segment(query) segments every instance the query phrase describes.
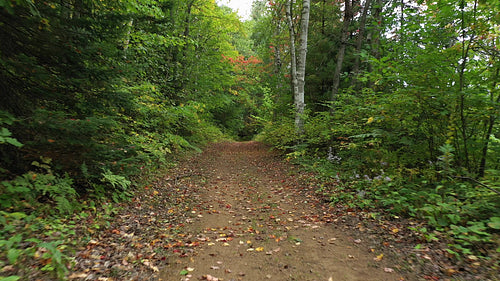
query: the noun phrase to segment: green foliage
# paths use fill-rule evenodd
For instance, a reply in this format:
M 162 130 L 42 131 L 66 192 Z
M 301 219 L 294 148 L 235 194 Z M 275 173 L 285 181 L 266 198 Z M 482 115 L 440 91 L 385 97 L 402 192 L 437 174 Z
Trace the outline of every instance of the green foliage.
M 52 159 L 53 174 L 68 174 L 80 193 L 109 194 L 92 190 L 104 184 L 115 190 L 113 183 L 101 181 L 101 171 L 109 171 L 114 175 L 130 178 L 149 168 L 156 168 L 169 163 L 174 154 L 191 149 L 197 150 L 205 143 L 223 138 L 221 131 L 241 130 L 244 123 L 230 123 L 242 116 L 249 100 L 235 98 L 228 90 L 234 83 L 235 78 L 231 76 L 232 66 L 220 60 L 223 54 L 237 57 L 237 52 L 230 42 L 229 31 L 238 33 L 242 29 L 235 14 L 223 11 L 212 2 L 195 5 L 183 2 L 171 3 L 124 1 L 89 1 L 76 3 L 71 8 L 56 1 L 40 2 L 17 2 L 11 6 L 6 1 L 10 11 L 0 10 L 1 42 L 8 42 L 0 47 L 0 81 L 5 93 L 0 103 L 0 125 L 9 124 L 9 129 L 0 126 L 0 144 L 8 143 L 22 148 L 16 151 L 0 145 L 0 164 L 7 172 L 2 178 L 11 179 L 31 171 L 31 163 L 42 157 Z M 217 124 L 215 113 L 223 116 L 233 110 L 225 123 Z M 191 21 L 192 13 L 204 13 L 202 20 Z M 63 197 L 52 198 L 64 206 Z
M 34 215 L 28 215 L 22 212 L 8 212 L 0 211 L 0 224 L 2 228 L 0 231 L 0 261 L 5 261 L 14 267 L 18 267 L 27 259 L 32 259 L 31 264 L 39 265 L 41 271 L 49 271 L 54 278 L 63 279 L 68 270 L 71 260 L 64 250 L 66 247 L 62 245 L 66 243 L 65 239 L 69 239 L 75 235 L 73 226 L 58 220 L 45 220 Z M 40 239 L 43 236 L 50 236 L 52 241 L 47 240 L 46 243 Z M 23 271 L 29 271 L 29 268 L 24 268 Z M 36 234 L 38 238 L 32 236 Z M 58 237 L 55 236 L 58 232 Z
M 12 125 L 15 119 L 9 114 L 7 112 L 3 111 L 0 110 L 0 125 L 3 127 L 0 127 L 0 145 L 4 144 L 8 144 L 12 145 L 16 147 L 21 147 L 22 145 L 18 140 L 12 137 L 12 133 L 6 128 L 2 126 L 5 124 L 6 125 Z
M 478 252 L 482 247 L 493 248 L 492 236 L 496 231 L 500 203 L 498 195 L 484 188 L 457 179 L 455 148 L 447 142 L 437 149 L 435 161 L 431 163 L 421 164 L 426 159 L 427 155 L 407 155 L 422 148 L 409 140 L 397 139 L 386 129 L 371 129 L 381 121 L 366 114 L 367 118 L 358 118 L 365 108 L 345 106 L 347 112 L 319 113 L 306 119 L 304 138 L 299 140 L 293 131 L 293 120 L 283 121 L 266 128 L 261 136 L 281 149 L 295 149 L 287 155 L 296 162 L 318 173 L 326 184 L 318 188 L 318 192 L 330 198 L 331 204 L 350 207 L 367 208 L 379 207 L 394 215 L 414 217 L 426 222 L 426 226 L 413 229 L 426 241 L 433 241 L 446 236 L 454 242 L 449 249 L 459 256 Z M 351 110 L 357 110 L 358 120 L 352 119 Z M 347 120 L 346 124 L 341 124 L 339 120 Z
M 39 203 L 49 200 L 55 203 L 55 209 L 61 213 L 71 213 L 74 208 L 74 202 L 76 198 L 76 192 L 72 187 L 72 181 L 67 175 L 64 177 L 58 177 L 52 174 L 39 174 L 31 172 L 18 177 L 10 181 L 4 181 L 0 183 L 0 207 L 3 209 L 16 209 L 23 210 L 23 208 L 36 208 Z
M 124 177 L 119 175 L 113 175 L 111 171 L 107 170 L 102 174 L 103 178 L 102 181 L 106 183 L 110 183 L 113 188 L 117 188 L 118 187 L 122 190 L 127 190 L 130 186 L 131 182 Z
M 294 120 L 290 118 L 282 118 L 273 122 L 269 121 L 264 125 L 264 129 L 257 139 L 267 142 L 271 144 L 277 148 L 281 150 L 285 150 L 289 149 L 295 145 L 297 141 L 297 136 L 295 132 L 295 127 Z
M 3 277 L 0 276 L 0 280 L 3 281 L 16 281 L 20 279 L 22 277 L 17 276 L 13 276 Z
M 249 91 L 240 91 L 234 73 L 236 67 L 223 60 L 223 56 L 238 57 L 235 44 L 247 51 L 250 44 L 235 13 L 219 8 L 214 1 L 92 1 L 63 2 L 57 1 L 0 1 L 0 86 L 2 93 L 0 100 L 0 217 L 3 228 L 0 232 L 0 265 L 9 264 L 16 268 L 19 278 L 13 276 L 6 279 L 23 279 L 33 271 L 42 271 L 51 279 L 64 279 L 71 265 L 69 254 L 71 246 L 70 239 L 76 240 L 73 229 L 64 218 L 74 215 L 76 211 L 91 209 L 96 219 L 88 229 L 106 228 L 117 208 L 109 203 L 131 199 L 139 178 L 171 164 L 179 154 L 188 150 L 199 151 L 204 144 L 244 132 L 250 138 L 254 131 L 245 129 L 257 105 L 253 96 L 260 94 L 260 86 L 246 87 Z M 31 258 L 30 268 L 21 267 Z M 235 95 L 233 90 L 239 90 L 241 94 Z M 88 203 L 78 201 L 83 197 Z
M 415 229 L 426 242 L 446 237 L 455 241 L 449 249 L 460 256 L 472 252 L 477 254 L 481 246 L 492 250 L 500 208 L 500 198 L 494 190 L 498 190 L 500 152 L 498 143 L 500 94 L 499 87 L 498 18 L 498 4 L 485 1 L 454 1 L 442 0 L 428 4 L 418 3 L 401 7 L 399 2 L 387 3 L 380 7 L 376 0 L 368 8 L 366 26 L 362 26 L 361 17 L 354 17 L 350 27 L 339 92 L 334 100 L 329 100 L 337 50 L 341 43 L 338 34 L 343 22 L 338 17 L 342 5 L 313 5 L 309 32 L 312 44 L 308 48 L 306 87 L 308 110 L 303 136 L 294 135 L 291 118 L 284 117 L 276 122 L 270 117 L 262 118 L 267 121 L 260 136 L 280 149 L 292 149 L 288 156 L 297 162 L 319 173 L 324 182 L 317 191 L 330 199 L 332 204 L 363 208 L 378 207 L 396 215 L 414 217 L 427 223 Z M 277 66 L 277 54 L 288 39 L 285 32 L 279 29 L 281 7 L 279 1 L 269 8 L 254 28 L 259 51 L 265 60 Z M 288 110 L 275 104 L 272 108 L 275 116 L 289 116 Z M 277 75 L 285 76 L 288 71 L 275 68 Z M 281 105 L 289 106 L 290 100 L 281 97 Z M 354 73 L 357 58 L 361 72 Z M 274 26 L 274 30 L 264 30 L 263 26 Z M 357 38 L 364 27 L 365 37 Z M 290 96 L 287 86 L 282 96 Z M 399 13 L 404 8 L 404 17 Z

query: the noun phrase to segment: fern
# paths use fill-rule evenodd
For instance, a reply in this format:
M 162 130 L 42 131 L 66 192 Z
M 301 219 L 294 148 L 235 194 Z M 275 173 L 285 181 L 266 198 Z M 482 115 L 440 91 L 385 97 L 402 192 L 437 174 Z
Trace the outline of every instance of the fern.
M 29 203 L 29 205 L 34 206 L 40 204 L 39 201 L 43 201 L 48 199 L 56 202 L 56 209 L 61 213 L 69 213 L 74 210 L 74 204 L 77 194 L 72 186 L 73 181 L 67 174 L 63 177 L 59 177 L 52 174 L 37 174 L 33 172 L 29 172 L 10 181 L 4 181 L 0 183 L 0 207 L 5 208 L 18 207 L 23 205 L 19 203 L 25 201 Z
M 113 188 L 117 188 L 118 187 L 122 189 L 123 190 L 127 190 L 131 184 L 131 181 L 127 180 L 124 176 L 118 175 L 113 174 L 110 170 L 106 170 L 102 175 L 103 176 L 102 180 L 103 182 L 111 184 Z
M 69 200 L 65 197 L 61 196 L 58 196 L 53 199 L 56 201 L 56 207 L 59 212 L 63 214 L 70 214 L 74 211 L 74 207 Z

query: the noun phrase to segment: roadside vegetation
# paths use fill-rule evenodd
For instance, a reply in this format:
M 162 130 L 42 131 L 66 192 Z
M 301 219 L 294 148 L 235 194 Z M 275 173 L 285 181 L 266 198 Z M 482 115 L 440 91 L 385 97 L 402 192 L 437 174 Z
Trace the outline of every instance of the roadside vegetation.
M 423 243 L 444 242 L 448 259 L 500 270 L 500 77 L 500 4 L 499 0 L 423 1 L 311 1 L 305 74 L 305 111 L 298 115 L 291 86 L 291 36 L 300 42 L 300 20 L 305 1 L 255 1 L 250 20 L 242 22 L 235 12 L 212 1 L 191 0 L 133 1 L 62 1 L 0 0 L 0 235 L 0 281 L 25 280 L 35 277 L 66 279 L 71 271 L 76 248 L 90 241 L 93 233 L 109 228 L 121 205 L 149 186 L 185 152 L 202 150 L 205 144 L 222 140 L 259 140 L 270 144 L 284 153 L 287 159 L 315 172 L 317 193 L 334 206 L 368 211 L 376 216 L 412 218 L 420 222 L 410 229 Z M 297 128 L 297 118 L 302 119 L 301 128 Z

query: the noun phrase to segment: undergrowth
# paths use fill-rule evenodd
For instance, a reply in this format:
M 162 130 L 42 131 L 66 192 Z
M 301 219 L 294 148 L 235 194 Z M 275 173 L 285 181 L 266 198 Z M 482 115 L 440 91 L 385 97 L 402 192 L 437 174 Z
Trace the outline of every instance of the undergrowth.
M 418 156 L 408 159 L 398 159 L 406 156 L 400 152 L 392 152 L 382 143 L 383 138 L 374 134 L 354 135 L 360 129 L 355 126 L 333 126 L 327 122 L 331 118 L 326 115 L 320 115 L 313 118 L 306 118 L 305 133 L 300 137 L 294 134 L 293 120 L 269 124 L 260 138 L 284 152 L 288 160 L 301 165 L 315 174 L 318 179 L 317 192 L 336 206 L 382 212 L 389 215 L 417 219 L 425 223 L 410 229 L 423 242 L 439 241 L 447 244 L 446 251 L 457 260 L 461 260 L 475 257 L 487 260 L 495 259 L 500 254 L 500 197 L 498 193 L 499 172 L 492 170 L 488 171 L 484 178 L 478 180 L 463 175 L 462 171 L 455 168 L 453 147 L 446 144 L 439 149 L 440 153 L 434 162 L 425 164 L 418 162 Z M 494 266 L 500 268 L 498 261 Z
M 80 171 L 61 174 L 58 170 L 58 162 L 48 157 L 40 156 L 38 160 L 32 162 L 28 171 L 14 177 L 9 170 L 0 168 L 2 173 L 0 184 L 0 281 L 27 280 L 66 280 L 74 263 L 75 248 L 88 242 L 92 233 L 107 228 L 118 210 L 119 203 L 130 200 L 138 188 L 149 184 L 157 172 L 173 165 L 173 151 L 179 154 L 184 151 L 199 150 L 196 145 L 202 145 L 207 141 L 220 138 L 221 134 L 213 127 L 207 126 L 207 130 L 200 130 L 190 136 L 192 143 L 177 135 L 168 135 L 162 142 L 138 138 L 142 143 L 137 143 L 136 147 L 120 148 L 112 144 L 104 151 L 100 169 L 92 168 L 85 163 L 81 164 Z M 9 125 L 11 119 L 2 118 L 0 120 L 0 145 L 5 150 L 8 146 L 14 150 L 24 147 L 3 124 Z M 115 162 L 117 152 L 122 158 Z

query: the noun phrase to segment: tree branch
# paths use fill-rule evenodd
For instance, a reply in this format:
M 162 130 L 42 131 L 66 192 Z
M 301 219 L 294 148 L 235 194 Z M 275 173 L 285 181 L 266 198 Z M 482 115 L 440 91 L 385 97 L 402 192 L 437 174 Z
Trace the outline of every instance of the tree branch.
M 454 178 L 460 178 L 458 179 L 468 180 L 478 184 L 490 190 L 499 195 L 500 195 L 500 191 L 499 191 L 488 186 L 482 183 L 475 179 L 468 177 L 458 176 L 454 176 Z

